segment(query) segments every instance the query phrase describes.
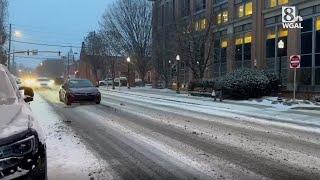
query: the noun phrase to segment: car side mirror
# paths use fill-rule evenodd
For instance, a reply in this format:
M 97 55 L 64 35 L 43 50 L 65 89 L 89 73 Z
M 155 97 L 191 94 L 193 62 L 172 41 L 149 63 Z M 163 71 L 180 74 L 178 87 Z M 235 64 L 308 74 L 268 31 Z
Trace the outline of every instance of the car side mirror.
M 22 87 L 19 88 L 19 90 L 24 91 L 24 101 L 26 102 L 30 102 L 34 100 L 34 92 L 32 88 L 22 86 Z

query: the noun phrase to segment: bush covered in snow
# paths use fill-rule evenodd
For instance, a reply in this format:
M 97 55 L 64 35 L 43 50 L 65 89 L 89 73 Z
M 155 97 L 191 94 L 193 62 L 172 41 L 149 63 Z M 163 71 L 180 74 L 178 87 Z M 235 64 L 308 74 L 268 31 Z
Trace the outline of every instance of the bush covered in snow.
M 215 82 L 213 81 L 192 81 L 194 82 L 190 82 L 188 87 L 188 91 L 200 91 L 198 90 L 204 91 L 211 92 L 214 87 Z
M 255 98 L 270 94 L 277 86 L 277 78 L 273 75 L 260 70 L 252 69 L 239 69 L 227 74 L 221 78 L 217 79 L 215 89 L 222 89 L 224 95 L 230 96 L 232 98 L 238 99 L 242 99 Z

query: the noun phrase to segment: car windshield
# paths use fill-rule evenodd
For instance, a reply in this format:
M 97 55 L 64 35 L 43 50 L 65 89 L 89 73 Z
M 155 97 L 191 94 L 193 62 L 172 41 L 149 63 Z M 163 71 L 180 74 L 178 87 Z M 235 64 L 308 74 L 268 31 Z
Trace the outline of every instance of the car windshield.
M 5 72 L 0 70 L 0 105 L 7 104 L 11 104 L 15 101 L 16 97 L 14 91 L 14 90 L 10 82 L 7 77 Z
M 92 85 L 91 81 L 87 80 L 70 80 L 69 83 L 69 87 L 72 88 L 80 88 L 89 87 L 93 87 L 93 83 Z

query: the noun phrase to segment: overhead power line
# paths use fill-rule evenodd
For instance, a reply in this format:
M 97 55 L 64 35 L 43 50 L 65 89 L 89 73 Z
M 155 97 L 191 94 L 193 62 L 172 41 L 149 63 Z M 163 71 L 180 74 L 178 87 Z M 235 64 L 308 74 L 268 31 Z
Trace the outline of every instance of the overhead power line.
M 25 44 L 38 45 L 43 46 L 54 47 L 69 48 L 67 47 L 77 48 L 81 48 L 80 46 L 66 45 L 53 44 L 41 43 L 30 42 L 24 41 L 12 40 L 12 42 L 20 43 Z

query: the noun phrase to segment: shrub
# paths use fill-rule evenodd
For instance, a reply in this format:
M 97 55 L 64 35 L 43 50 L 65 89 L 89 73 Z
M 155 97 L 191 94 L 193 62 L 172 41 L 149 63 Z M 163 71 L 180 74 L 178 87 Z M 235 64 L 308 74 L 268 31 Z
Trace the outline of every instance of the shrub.
M 224 94 L 236 99 L 244 99 L 261 97 L 262 96 L 267 95 L 266 90 L 271 87 L 270 82 L 271 82 L 265 72 L 259 70 L 251 69 L 239 69 L 229 73 L 223 77 L 218 79 L 215 88 L 218 89 L 222 89 Z M 270 77 L 273 81 L 273 77 L 271 74 Z
M 214 86 L 214 81 L 192 81 L 194 82 L 190 82 L 188 88 L 189 91 L 193 91 L 200 88 L 201 89 L 206 91 L 210 91 L 211 92 Z
M 279 83 L 279 79 L 278 76 L 274 73 L 263 71 L 264 75 L 269 79 L 269 83 L 267 88 L 266 91 L 266 95 L 270 95 L 270 94 L 278 91 L 279 85 L 278 87 Z

